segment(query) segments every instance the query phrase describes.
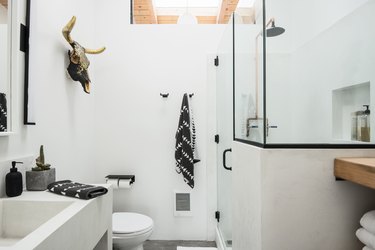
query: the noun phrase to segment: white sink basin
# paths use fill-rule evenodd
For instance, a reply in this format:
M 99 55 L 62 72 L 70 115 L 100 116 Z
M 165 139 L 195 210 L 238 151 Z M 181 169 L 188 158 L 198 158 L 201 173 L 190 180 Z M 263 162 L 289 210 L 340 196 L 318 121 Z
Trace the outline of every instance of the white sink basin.
M 10 198 L 4 198 L 0 199 L 0 250 L 24 250 L 28 249 L 39 250 L 75 250 L 112 249 L 112 201 L 113 195 L 112 190 L 109 185 L 103 184 L 102 186 L 108 188 L 108 193 L 103 196 L 88 200 L 84 200 L 57 195 L 46 191 L 24 191 L 21 196 Z
M 74 202 L 70 201 L 29 201 L 19 200 L 5 199 L 0 201 L 0 246 L 9 246 L 13 245 L 31 233 L 43 224 L 66 208 Z

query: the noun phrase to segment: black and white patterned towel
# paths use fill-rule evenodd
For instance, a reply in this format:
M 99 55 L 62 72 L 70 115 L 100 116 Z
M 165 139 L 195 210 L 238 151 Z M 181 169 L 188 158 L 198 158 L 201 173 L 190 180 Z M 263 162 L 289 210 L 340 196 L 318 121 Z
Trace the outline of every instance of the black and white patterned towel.
M 6 95 L 4 93 L 0 93 L 0 132 L 6 132 L 7 130 L 7 104 Z
M 196 133 L 195 122 L 193 112 L 193 105 L 191 104 L 189 105 L 190 111 L 191 129 L 191 144 L 193 152 L 194 160 L 194 164 L 200 162 L 199 155 L 198 157 L 198 152 L 196 142 Z
M 64 180 L 60 181 L 54 182 L 48 185 L 47 188 L 50 192 L 57 194 L 76 198 L 83 199 L 91 199 L 105 194 L 109 191 L 105 188 L 100 186 L 96 186 L 78 183 L 77 182 L 73 182 L 70 180 Z
M 186 92 L 183 97 L 180 113 L 178 128 L 175 136 L 176 140 L 175 151 L 176 169 L 177 173 L 182 174 L 185 182 L 192 188 L 194 188 L 194 143 L 192 137 L 195 142 L 195 135 L 193 138 L 190 124 L 190 114 L 188 99 Z

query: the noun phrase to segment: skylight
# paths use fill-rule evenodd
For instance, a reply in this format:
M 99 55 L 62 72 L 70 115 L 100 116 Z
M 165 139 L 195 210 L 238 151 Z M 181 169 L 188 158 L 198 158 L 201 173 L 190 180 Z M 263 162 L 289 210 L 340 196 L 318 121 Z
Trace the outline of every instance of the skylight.
M 219 5 L 219 0 L 153 0 L 154 6 L 157 8 L 183 8 L 188 6 L 189 7 L 196 8 L 198 7 L 203 8 L 207 8 L 218 7 Z
M 187 7 L 196 8 L 216 8 L 220 6 L 221 2 L 221 0 L 153 0 L 153 3 L 156 8 L 183 8 L 189 6 Z M 245 8 L 249 8 L 253 6 L 255 0 L 240 0 L 238 4 L 238 7 Z
M 187 15 L 197 19 L 199 24 L 223 24 L 227 23 L 232 13 L 235 11 L 241 16 L 247 20 L 246 23 L 252 23 L 254 19 L 254 12 L 253 7 L 255 0 L 132 0 L 134 4 L 133 15 L 134 13 L 134 23 L 139 24 L 176 24 L 180 16 Z

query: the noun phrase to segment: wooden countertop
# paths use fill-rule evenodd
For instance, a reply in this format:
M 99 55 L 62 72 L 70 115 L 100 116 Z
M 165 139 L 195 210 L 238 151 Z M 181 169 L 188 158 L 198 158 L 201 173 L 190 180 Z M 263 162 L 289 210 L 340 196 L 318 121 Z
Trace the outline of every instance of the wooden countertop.
M 334 162 L 334 173 L 335 177 L 346 180 L 368 187 L 375 189 L 375 158 L 336 158 Z

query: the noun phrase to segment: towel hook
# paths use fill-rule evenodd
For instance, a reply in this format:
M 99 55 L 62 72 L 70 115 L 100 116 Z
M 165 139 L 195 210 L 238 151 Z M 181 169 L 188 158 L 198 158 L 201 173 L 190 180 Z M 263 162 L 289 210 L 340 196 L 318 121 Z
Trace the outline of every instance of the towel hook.
M 168 98 L 169 94 L 170 93 L 164 93 L 166 94 L 160 93 L 160 97 L 161 96 L 164 98 Z
M 194 95 L 194 93 L 190 93 L 192 94 L 189 94 L 189 96 L 191 99 Z

